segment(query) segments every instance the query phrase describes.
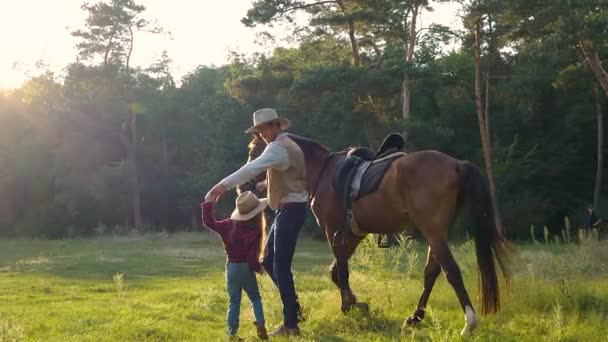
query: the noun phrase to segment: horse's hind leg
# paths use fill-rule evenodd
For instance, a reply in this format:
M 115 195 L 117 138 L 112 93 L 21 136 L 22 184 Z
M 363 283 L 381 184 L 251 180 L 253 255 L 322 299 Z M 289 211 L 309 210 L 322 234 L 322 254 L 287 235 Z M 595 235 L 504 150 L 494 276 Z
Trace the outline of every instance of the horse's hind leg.
M 331 248 L 335 258 L 331 266 L 331 276 L 332 280 L 340 290 L 342 302 L 341 309 L 344 313 L 348 311 L 353 307 L 357 307 L 367 312 L 368 307 L 367 304 L 357 302 L 357 299 L 350 287 L 349 280 L 349 270 L 348 261 L 363 238 L 353 236 L 353 235 L 345 232 L 344 242 L 344 246 L 336 246 L 332 244 L 333 238 L 328 237 Z
M 453 257 L 446 242 L 444 241 L 429 241 L 432 254 L 441 266 L 446 275 L 447 280 L 454 289 L 459 300 L 465 315 L 465 326 L 461 333 L 463 335 L 467 334 L 475 328 L 477 324 L 476 315 L 466 290 L 460 270 Z
M 441 266 L 434 257 L 429 246 L 427 256 L 427 260 L 426 265 L 424 271 L 424 288 L 418 303 L 418 305 L 412 316 L 408 317 L 406 321 L 406 325 L 412 326 L 417 324 L 424 318 L 426 306 L 436 280 L 441 271 Z

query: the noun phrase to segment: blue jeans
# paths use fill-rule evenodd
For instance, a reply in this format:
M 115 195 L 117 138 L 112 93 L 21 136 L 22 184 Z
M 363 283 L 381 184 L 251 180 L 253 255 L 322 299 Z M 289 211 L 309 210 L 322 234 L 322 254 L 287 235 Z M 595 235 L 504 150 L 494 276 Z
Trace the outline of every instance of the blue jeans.
M 264 323 L 264 318 L 263 307 L 256 277 L 255 273 L 250 267 L 248 263 L 228 263 L 226 267 L 227 287 L 229 298 L 229 308 L 227 316 L 228 332 L 231 335 L 236 335 L 239 325 L 239 318 L 242 290 L 244 290 L 252 304 L 254 316 L 257 323 Z
M 296 294 L 291 267 L 298 236 L 305 220 L 306 214 L 307 203 L 289 203 L 277 209 L 275 219 L 269 232 L 266 244 L 266 252 L 263 263 L 265 269 L 279 290 L 283 306 L 284 325 L 289 328 L 294 328 L 298 326 L 297 312 L 299 307 Z

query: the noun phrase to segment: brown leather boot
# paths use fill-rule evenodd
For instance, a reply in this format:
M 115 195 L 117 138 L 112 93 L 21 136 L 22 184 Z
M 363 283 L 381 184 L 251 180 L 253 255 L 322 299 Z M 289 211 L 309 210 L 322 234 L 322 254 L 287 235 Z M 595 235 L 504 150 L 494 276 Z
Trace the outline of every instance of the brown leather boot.
M 257 331 L 257 335 L 260 339 L 265 340 L 269 339 L 268 338 L 268 336 L 266 328 L 264 322 L 254 322 L 254 324 L 256 327 Z

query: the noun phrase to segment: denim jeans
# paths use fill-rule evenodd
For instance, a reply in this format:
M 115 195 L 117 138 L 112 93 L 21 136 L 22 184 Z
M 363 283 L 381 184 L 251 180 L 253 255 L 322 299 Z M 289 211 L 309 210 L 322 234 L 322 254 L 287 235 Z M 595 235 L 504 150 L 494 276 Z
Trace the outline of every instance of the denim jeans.
M 269 232 L 266 244 L 266 250 L 263 265 L 265 269 L 279 290 L 283 306 L 284 325 L 290 328 L 294 328 L 298 325 L 297 314 L 299 306 L 297 300 L 291 267 L 298 236 L 305 220 L 306 214 L 307 203 L 289 203 L 277 209 L 275 219 Z
M 226 267 L 227 286 L 227 290 L 229 297 L 229 307 L 227 316 L 228 332 L 231 335 L 236 335 L 239 325 L 239 318 L 242 290 L 244 290 L 252 304 L 253 308 L 253 312 L 256 322 L 260 323 L 264 322 L 264 318 L 263 307 L 256 277 L 255 273 L 250 267 L 248 263 L 228 263 Z

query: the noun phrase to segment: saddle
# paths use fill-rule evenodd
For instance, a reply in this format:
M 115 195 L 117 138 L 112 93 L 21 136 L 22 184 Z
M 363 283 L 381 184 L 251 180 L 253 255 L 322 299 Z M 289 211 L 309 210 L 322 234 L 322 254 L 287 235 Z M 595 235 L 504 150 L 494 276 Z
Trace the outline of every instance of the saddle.
M 377 151 L 373 151 L 371 148 L 365 147 L 356 147 L 349 151 L 348 156 L 355 156 L 365 160 L 373 160 L 380 159 L 389 155 L 404 150 L 405 140 L 401 135 L 397 133 L 391 133 L 384 139 Z
M 405 142 L 402 136 L 396 133 L 392 133 L 386 137 L 377 152 L 367 147 L 358 147 L 349 151 L 346 158 L 339 164 L 333 179 L 333 184 L 340 197 L 341 202 L 344 213 L 343 227 L 349 227 L 355 235 L 362 236 L 366 234 L 359 230 L 352 216 L 352 202 L 368 194 L 376 191 L 386 171 L 390 165 L 395 159 L 405 155 L 403 151 Z M 378 247 L 390 247 L 381 243 L 382 236 L 378 235 Z

